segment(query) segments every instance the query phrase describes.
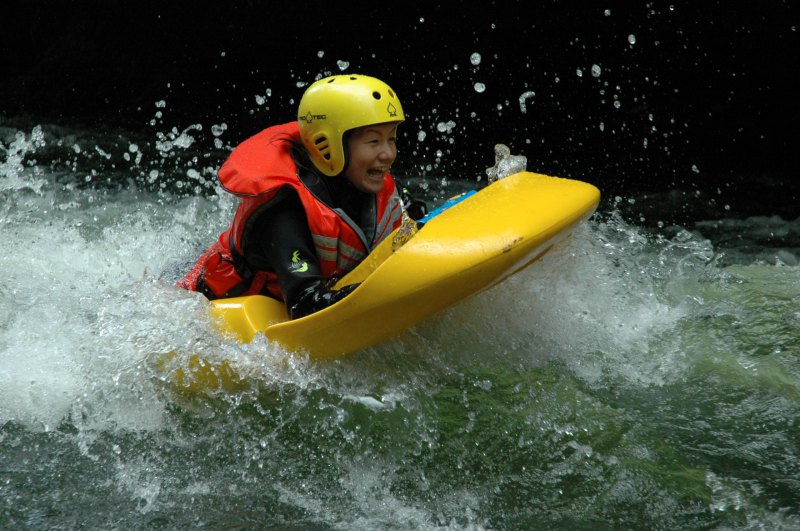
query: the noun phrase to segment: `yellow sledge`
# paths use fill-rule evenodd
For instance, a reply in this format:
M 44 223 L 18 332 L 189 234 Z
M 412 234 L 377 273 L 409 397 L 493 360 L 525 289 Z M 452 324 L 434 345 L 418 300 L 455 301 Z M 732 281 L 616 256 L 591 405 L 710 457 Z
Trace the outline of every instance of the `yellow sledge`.
M 522 172 L 494 182 L 478 192 L 451 201 L 453 205 L 417 224 L 411 220 L 384 241 L 355 269 L 339 281 L 336 287 L 360 283 L 352 293 L 329 308 L 296 320 L 289 320 L 283 303 L 264 296 L 250 296 L 213 301 L 210 308 L 221 330 L 244 343 L 250 342 L 259 332 L 290 351 L 307 353 L 313 359 L 333 359 L 376 344 L 398 335 L 411 326 L 460 301 L 495 285 L 533 263 L 595 211 L 600 199 L 599 189 L 588 183 L 527 172 Z

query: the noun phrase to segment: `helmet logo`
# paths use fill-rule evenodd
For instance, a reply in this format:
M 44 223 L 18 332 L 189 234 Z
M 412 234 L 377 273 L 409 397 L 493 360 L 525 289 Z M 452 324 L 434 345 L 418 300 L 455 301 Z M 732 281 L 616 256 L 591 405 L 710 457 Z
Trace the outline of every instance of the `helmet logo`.
M 325 120 L 328 116 L 324 114 L 319 115 L 313 114 L 309 111 L 305 116 L 299 116 L 299 120 L 309 124 L 313 123 L 314 120 Z
M 387 111 L 390 117 L 395 117 L 397 116 L 397 110 L 395 106 L 390 102 L 387 107 Z

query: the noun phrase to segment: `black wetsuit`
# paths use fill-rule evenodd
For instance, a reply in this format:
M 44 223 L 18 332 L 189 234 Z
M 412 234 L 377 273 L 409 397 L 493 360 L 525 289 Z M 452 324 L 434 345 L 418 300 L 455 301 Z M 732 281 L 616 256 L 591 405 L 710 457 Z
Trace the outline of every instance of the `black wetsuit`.
M 267 270 L 275 272 L 290 316 L 296 318 L 322 309 L 337 301 L 353 289 L 334 291 L 329 290 L 318 261 L 304 208 L 297 194 L 289 187 L 285 187 L 256 218 L 244 249 L 244 257 L 252 270 Z M 350 218 L 364 233 L 368 242 L 372 240 L 375 229 L 371 220 L 374 216 L 375 195 L 358 191 L 349 181 L 342 177 L 330 178 L 307 174 L 300 178 L 318 199 Z M 298 271 L 296 264 L 305 261 L 309 266 L 302 271 Z

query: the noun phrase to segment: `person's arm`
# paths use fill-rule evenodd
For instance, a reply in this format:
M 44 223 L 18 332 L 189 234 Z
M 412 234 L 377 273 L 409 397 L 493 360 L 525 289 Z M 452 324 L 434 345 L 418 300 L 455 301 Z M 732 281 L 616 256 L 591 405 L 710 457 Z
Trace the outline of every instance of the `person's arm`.
M 252 232 L 250 245 L 252 251 L 247 252 L 250 261 L 269 268 L 277 274 L 279 284 L 289 315 L 293 319 L 307 315 L 328 307 L 342 298 L 353 290 L 355 286 L 339 290 L 330 290 L 322 272 L 316 254 L 304 209 L 297 195 L 292 193 L 260 215 Z

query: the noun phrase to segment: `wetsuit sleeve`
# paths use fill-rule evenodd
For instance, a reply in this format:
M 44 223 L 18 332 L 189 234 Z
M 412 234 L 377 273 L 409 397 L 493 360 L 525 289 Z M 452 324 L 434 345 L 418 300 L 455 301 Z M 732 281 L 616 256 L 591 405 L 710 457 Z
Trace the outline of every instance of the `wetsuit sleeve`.
M 316 255 L 305 212 L 296 194 L 291 193 L 259 215 L 251 233 L 249 247 L 245 255 L 249 262 L 255 269 L 266 269 L 274 271 L 277 275 L 281 290 L 288 307 L 306 286 L 322 280 L 322 273 Z
M 321 310 L 342 298 L 353 289 L 336 291 L 328 289 L 319 264 L 305 213 L 299 198 L 292 193 L 260 215 L 254 226 L 247 258 L 258 267 L 272 270 L 276 273 L 286 306 L 291 318 L 296 318 Z

